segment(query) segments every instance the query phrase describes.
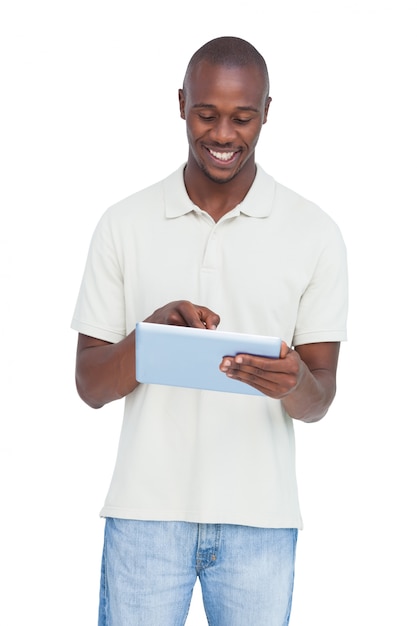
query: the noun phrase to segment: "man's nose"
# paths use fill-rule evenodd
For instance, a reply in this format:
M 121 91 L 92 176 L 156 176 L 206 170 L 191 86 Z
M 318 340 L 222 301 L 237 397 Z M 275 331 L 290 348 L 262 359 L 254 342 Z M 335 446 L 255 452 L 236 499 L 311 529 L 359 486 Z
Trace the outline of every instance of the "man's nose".
M 236 135 L 236 130 L 231 119 L 219 118 L 216 123 L 212 129 L 211 134 L 213 140 L 220 144 L 231 143 L 234 139 Z

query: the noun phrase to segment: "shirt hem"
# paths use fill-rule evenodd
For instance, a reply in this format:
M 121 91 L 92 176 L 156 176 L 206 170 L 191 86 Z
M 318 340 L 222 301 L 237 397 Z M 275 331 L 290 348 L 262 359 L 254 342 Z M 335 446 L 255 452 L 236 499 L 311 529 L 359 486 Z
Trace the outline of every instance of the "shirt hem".
M 264 518 L 242 517 L 238 517 L 222 513 L 210 513 L 186 511 L 167 512 L 155 511 L 144 511 L 133 509 L 128 509 L 110 506 L 105 506 L 100 512 L 100 517 L 107 518 L 128 519 L 140 521 L 162 521 L 183 522 L 209 524 L 225 524 L 265 528 L 296 528 L 299 530 L 303 530 L 303 523 L 301 517 L 289 518 L 284 519 L 277 516 L 265 516 Z

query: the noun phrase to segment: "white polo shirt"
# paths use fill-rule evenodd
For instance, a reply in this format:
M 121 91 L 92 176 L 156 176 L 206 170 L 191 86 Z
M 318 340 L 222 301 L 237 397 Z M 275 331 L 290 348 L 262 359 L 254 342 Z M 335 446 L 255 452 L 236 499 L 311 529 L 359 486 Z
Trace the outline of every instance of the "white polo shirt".
M 183 182 L 183 165 L 168 178 L 127 198 L 106 211 L 94 233 L 72 325 L 78 332 L 113 343 L 122 339 L 155 310 L 173 300 L 187 300 L 210 308 L 221 316 L 219 329 L 279 336 L 290 345 L 346 340 L 347 278 L 345 246 L 338 227 L 321 209 L 273 180 L 258 164 L 254 183 L 243 202 L 216 223 L 190 201 Z M 302 527 L 296 482 L 293 422 L 277 400 L 265 397 L 141 384 L 127 397 L 117 459 L 111 484 L 101 515 L 118 518 L 242 524 L 263 527 Z

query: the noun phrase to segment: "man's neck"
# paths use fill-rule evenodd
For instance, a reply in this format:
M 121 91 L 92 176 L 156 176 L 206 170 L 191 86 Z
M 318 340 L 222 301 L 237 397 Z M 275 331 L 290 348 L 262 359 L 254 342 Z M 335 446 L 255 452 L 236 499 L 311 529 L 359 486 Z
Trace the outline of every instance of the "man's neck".
M 232 179 L 226 182 L 217 182 L 208 177 L 193 161 L 189 161 L 186 166 L 184 174 L 184 180 L 187 192 L 192 202 L 202 210 L 208 213 L 216 223 L 226 214 L 235 208 L 244 199 L 253 183 L 256 173 L 256 168 L 255 163 L 249 163 Z

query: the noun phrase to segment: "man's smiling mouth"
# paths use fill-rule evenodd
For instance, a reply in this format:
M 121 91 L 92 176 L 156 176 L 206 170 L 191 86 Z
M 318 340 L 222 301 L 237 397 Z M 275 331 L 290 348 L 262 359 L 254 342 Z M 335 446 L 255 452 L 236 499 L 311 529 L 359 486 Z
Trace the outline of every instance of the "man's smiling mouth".
M 237 153 L 238 152 L 233 151 L 225 152 L 221 152 L 215 151 L 209 148 L 208 150 L 213 157 L 219 160 L 226 162 L 232 160 L 233 158 Z

